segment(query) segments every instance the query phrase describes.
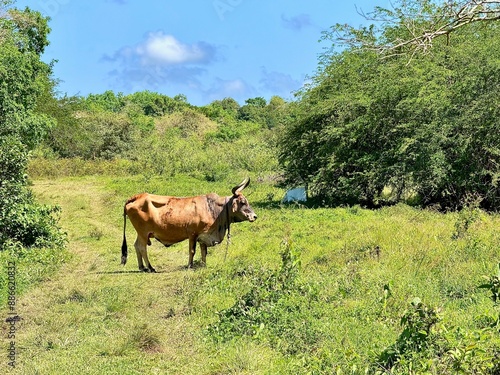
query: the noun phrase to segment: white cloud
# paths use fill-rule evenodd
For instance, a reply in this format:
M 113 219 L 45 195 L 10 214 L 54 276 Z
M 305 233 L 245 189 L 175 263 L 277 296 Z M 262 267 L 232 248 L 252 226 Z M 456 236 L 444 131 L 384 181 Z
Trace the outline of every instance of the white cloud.
M 165 85 L 178 85 L 186 87 L 197 87 L 201 85 L 199 78 L 207 71 L 202 67 L 215 61 L 216 53 L 216 48 L 205 42 L 199 42 L 192 44 L 183 43 L 173 36 L 160 31 L 147 34 L 143 41 L 135 45 L 121 47 L 112 56 L 107 55 L 103 56 L 102 61 L 113 65 L 109 75 L 115 86 L 131 89 L 158 89 Z
M 194 44 L 190 44 L 182 43 L 173 36 L 160 31 L 149 33 L 143 41 L 135 45 L 122 47 L 112 55 L 104 55 L 102 61 L 113 63 L 118 63 L 128 68 L 136 68 L 140 66 L 151 66 L 165 68 L 165 67 L 195 65 L 205 65 L 215 61 L 216 53 L 216 48 L 211 44 L 204 42 L 198 42 Z
M 245 91 L 246 89 L 246 84 L 241 80 L 237 79 L 235 80 L 230 80 L 222 82 L 222 87 L 225 92 L 232 93 L 241 93 Z
M 179 41 L 173 36 L 159 32 L 149 34 L 146 40 L 135 47 L 135 53 L 141 57 L 143 63 L 148 63 L 164 65 L 193 64 L 200 63 L 205 64 L 213 60 L 215 53 L 215 48 L 207 43 L 203 42 L 199 42 L 195 44 L 186 44 Z

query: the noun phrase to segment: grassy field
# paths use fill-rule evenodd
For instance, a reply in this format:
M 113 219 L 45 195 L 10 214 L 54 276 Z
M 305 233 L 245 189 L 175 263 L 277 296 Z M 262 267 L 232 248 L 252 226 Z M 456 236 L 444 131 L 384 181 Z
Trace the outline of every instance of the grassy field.
M 62 206 L 61 223 L 68 234 L 68 254 L 60 254 L 64 261 L 59 270 L 17 297 L 16 308 L 21 319 L 16 326 L 16 368 L 10 373 L 27 374 L 242 374 L 372 373 L 385 371 L 377 361 L 400 343 L 404 329 L 418 331 L 420 339 L 411 338 L 413 346 L 400 346 L 399 364 L 393 367 L 394 373 L 412 373 L 416 367 L 429 373 L 496 373 L 500 356 L 500 341 L 497 328 L 492 328 L 499 312 L 487 290 L 477 288 L 498 271 L 500 235 L 500 217 L 471 210 L 446 214 L 399 205 L 374 211 L 358 207 L 310 209 L 298 206 L 281 206 L 279 202 L 284 192 L 266 181 L 255 179 L 245 193 L 259 218 L 256 222 L 232 225 L 232 242 L 227 253 L 225 244 L 210 249 L 206 267 L 186 268 L 188 256 L 186 241 L 165 250 L 158 242 L 149 248 L 149 257 L 158 274 L 139 274 L 133 249 L 126 267 L 120 265 L 124 200 L 139 192 L 185 196 L 213 192 L 224 195 L 245 176 L 236 177 L 213 183 L 186 177 L 168 179 L 135 177 L 82 177 L 35 181 L 33 188 L 40 202 Z M 430 312 L 437 314 L 436 322 L 428 332 L 416 323 L 400 324 L 402 316 L 419 315 L 422 321 L 433 316 Z M 2 322 L 4 353 L 8 349 L 7 324 Z M 127 238 L 130 246 L 135 239 L 132 225 L 127 225 Z M 417 297 L 423 302 L 420 309 L 412 310 L 411 302 Z M 6 354 L 0 357 L 0 368 L 9 368 Z M 28 269 L 19 269 L 17 277 L 21 278 Z M 8 316 L 8 307 L 4 306 L 1 317 Z

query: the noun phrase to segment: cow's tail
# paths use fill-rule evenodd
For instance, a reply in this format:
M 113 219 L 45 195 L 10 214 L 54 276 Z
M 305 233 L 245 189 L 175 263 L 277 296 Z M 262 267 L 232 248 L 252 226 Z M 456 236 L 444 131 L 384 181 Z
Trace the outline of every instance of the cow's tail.
M 127 261 L 128 249 L 127 251 L 126 231 L 126 225 L 127 215 L 126 210 L 126 206 L 125 204 L 123 216 L 124 217 L 123 234 L 123 239 L 121 251 L 122 252 L 121 263 L 123 265 L 125 265 Z

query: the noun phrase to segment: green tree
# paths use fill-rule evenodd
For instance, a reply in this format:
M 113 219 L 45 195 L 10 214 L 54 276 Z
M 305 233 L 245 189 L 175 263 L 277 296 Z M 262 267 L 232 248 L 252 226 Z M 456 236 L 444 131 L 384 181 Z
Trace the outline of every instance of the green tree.
M 238 112 L 240 108 L 239 104 L 234 99 L 230 98 L 225 98 L 223 99 L 214 101 L 208 105 L 200 108 L 200 111 L 206 116 L 212 120 L 220 122 L 235 122 L 238 116 Z
M 84 108 L 89 111 L 105 111 L 119 113 L 124 107 L 126 103 L 122 93 L 115 94 L 112 90 L 108 90 L 101 94 L 89 94 L 82 102 Z
M 284 124 L 288 118 L 288 103 L 282 98 L 278 96 L 273 96 L 270 100 L 265 109 L 264 117 L 266 126 L 271 129 Z
M 238 118 L 245 121 L 250 121 L 258 123 L 263 123 L 263 118 L 264 110 L 267 103 L 265 99 L 261 97 L 257 97 L 255 98 L 251 98 L 246 100 L 244 105 L 239 108 Z
M 48 44 L 47 35 L 49 31 L 48 19 L 27 8 L 25 10 L 9 9 L 0 19 L 0 192 L 0 249 L 17 242 L 24 246 L 62 245 L 62 237 L 52 215 L 55 209 L 37 204 L 27 186 L 26 168 L 30 151 L 36 147 L 55 123 L 50 117 L 36 112 L 37 100 L 51 84 L 51 66 L 42 62 L 40 56 Z M 6 8 L 12 3 L 9 1 L 0 1 L 0 8 Z
M 126 96 L 125 98 L 130 104 L 138 106 L 144 115 L 156 117 L 172 113 L 189 107 L 186 97 L 183 95 L 177 95 L 173 98 L 158 93 L 147 91 L 140 92 L 137 92 Z
M 220 103 L 221 107 L 228 113 L 232 116 L 236 118 L 238 111 L 240 107 L 239 103 L 236 100 L 232 98 L 225 98 L 220 101 Z
M 483 198 L 483 208 L 499 209 L 500 124 L 498 119 L 500 42 L 497 23 L 474 23 L 468 27 L 455 31 L 453 41 L 436 41 L 432 54 L 415 56 L 409 65 L 407 56 L 394 56 L 382 59 L 376 51 L 354 45 L 342 52 L 325 54 L 320 62 L 320 68 L 311 85 L 301 92 L 299 103 L 294 107 L 292 120 L 283 133 L 280 143 L 280 159 L 288 184 L 307 184 L 312 194 L 332 203 L 362 203 L 373 205 L 385 200 L 398 201 L 411 195 L 418 198 L 425 205 L 437 203 L 446 208 L 460 208 L 467 196 L 478 195 Z M 379 37 L 382 44 L 388 36 L 394 37 L 406 32 L 405 28 L 387 26 Z M 335 40 L 336 33 L 329 36 Z
M 239 116 L 240 107 L 237 101 L 232 98 L 226 98 L 214 101 L 208 105 L 200 108 L 200 111 L 207 117 L 218 124 L 218 128 L 216 132 L 211 132 L 208 136 L 209 139 L 223 141 L 233 141 L 241 136 L 242 132 Z
M 50 86 L 39 98 L 36 111 L 47 115 L 55 120 L 55 125 L 49 129 L 48 133 L 43 143 L 50 152 L 62 157 L 68 157 L 73 154 L 78 147 L 78 138 L 82 136 L 78 134 L 80 127 L 79 116 L 82 112 L 82 97 L 71 97 L 65 96 L 60 98 L 56 98 L 56 94 Z

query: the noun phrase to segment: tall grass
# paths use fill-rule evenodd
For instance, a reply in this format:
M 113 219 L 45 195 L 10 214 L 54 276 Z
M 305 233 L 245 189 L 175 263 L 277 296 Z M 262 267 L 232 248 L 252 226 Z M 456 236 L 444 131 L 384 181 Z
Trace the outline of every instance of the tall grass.
M 167 249 L 155 243 L 149 250 L 150 259 L 159 273 L 155 275 L 135 273 L 137 267 L 132 261 L 123 269 L 119 264 L 123 201 L 139 191 L 184 196 L 213 192 L 226 195 L 246 172 L 242 171 L 212 182 L 201 176 L 135 176 L 67 177 L 52 181 L 35 181 L 33 188 L 43 202 L 62 205 L 62 223 L 68 234 L 72 260 L 48 282 L 21 297 L 23 324 L 19 331 L 18 345 L 24 349 L 19 355 L 19 373 L 57 374 L 61 367 L 72 373 L 227 373 L 276 374 L 385 373 L 398 374 L 421 373 L 462 373 L 495 374 L 500 345 L 497 323 L 499 312 L 488 290 L 478 288 L 497 272 L 500 216 L 480 212 L 446 214 L 399 205 L 378 210 L 368 210 L 357 207 L 312 209 L 297 205 L 283 206 L 279 201 L 284 192 L 263 179 L 254 178 L 245 193 L 260 218 L 254 223 L 243 223 L 232 226 L 232 243 L 225 258 L 225 246 L 210 248 L 207 267 L 186 271 L 187 243 L 182 243 Z M 127 235 L 131 241 L 135 231 L 128 225 Z

